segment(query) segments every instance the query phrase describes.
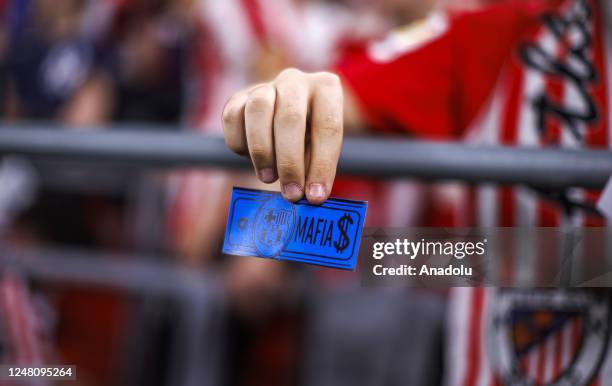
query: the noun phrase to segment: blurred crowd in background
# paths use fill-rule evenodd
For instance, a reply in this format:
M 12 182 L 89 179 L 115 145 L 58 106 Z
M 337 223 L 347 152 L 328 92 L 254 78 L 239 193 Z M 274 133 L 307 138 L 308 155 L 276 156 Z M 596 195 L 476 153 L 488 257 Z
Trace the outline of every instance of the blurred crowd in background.
M 3 242 L 19 248 L 79 247 L 101 251 L 173 257 L 172 263 L 200 272 L 214 273 L 223 292 L 223 343 L 210 348 L 219 361 L 218 382 L 229 385 L 257 385 L 326 384 L 347 385 L 370 384 L 375 377 L 431 386 L 440 380 L 444 293 L 419 291 L 410 294 L 360 289 L 359 275 L 260 259 L 221 257 L 220 248 L 231 185 L 266 188 L 248 174 L 237 175 L 217 170 L 152 171 L 130 192 L 59 188 L 47 185 L 18 160 L 4 160 L 0 169 L 0 180 L 27 173 L 26 181 L 10 201 L 6 192 L 0 195 L 0 230 Z M 269 79 L 288 65 L 308 71 L 324 70 L 356 46 L 440 10 L 454 12 L 481 6 L 484 1 L 415 0 L 0 0 L 0 115 L 3 124 L 28 124 L 66 125 L 74 130 L 114 130 L 136 126 L 157 130 L 191 130 L 221 134 L 220 113 L 228 97 L 241 87 Z M 173 322 L 173 305 L 164 300 L 151 304 L 113 290 L 86 287 L 35 285 L 17 276 L 5 281 L 0 291 L 22 290 L 31 300 L 23 313 L 35 324 L 38 344 L 29 342 L 41 355 L 25 356 L 32 363 L 77 363 L 80 385 L 136 384 L 163 385 L 184 383 L 169 381 L 167 364 L 175 353 L 168 344 L 182 327 Z M 424 188 L 416 183 L 381 184 L 363 180 L 350 180 L 346 192 L 333 192 L 346 198 L 370 200 L 368 226 L 419 226 L 419 205 L 414 204 Z M 0 360 L 11 362 L 19 339 L 11 336 L 10 320 L 0 334 Z M 391 339 L 398 350 L 391 358 L 379 357 L 379 340 Z M 337 366 L 324 362 L 325 355 L 337 358 Z M 410 333 L 401 322 L 411 317 Z M 11 310 L 4 302 L 1 319 Z

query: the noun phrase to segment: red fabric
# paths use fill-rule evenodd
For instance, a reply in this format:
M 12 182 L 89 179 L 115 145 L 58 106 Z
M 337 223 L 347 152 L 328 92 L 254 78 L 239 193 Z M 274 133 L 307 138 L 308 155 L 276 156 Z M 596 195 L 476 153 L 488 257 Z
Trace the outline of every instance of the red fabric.
M 408 52 L 389 62 L 379 63 L 371 59 L 365 47 L 343 58 L 338 64 L 336 70 L 355 93 L 366 117 L 372 127 L 386 132 L 407 132 L 428 139 L 444 139 L 455 138 L 462 134 L 489 97 L 502 70 L 518 40 L 531 28 L 537 26 L 539 13 L 553 2 L 520 2 L 512 1 L 471 13 L 451 17 L 449 30 L 429 43 Z M 495 31 L 495 33 L 483 33 L 483 31 Z
M 254 35 L 260 42 L 264 42 L 266 39 L 266 28 L 263 21 L 259 2 L 256 0 L 241 0 L 249 22 L 250 27 Z
M 610 148 L 610 103 L 606 67 L 610 66 L 610 49 L 605 47 L 603 37 L 611 32 L 602 19 L 602 0 L 576 0 L 540 2 L 506 2 L 493 8 L 454 18 L 443 35 L 388 62 L 378 63 L 369 58 L 366 49 L 345 58 L 337 67 L 344 80 L 355 93 L 371 126 L 381 131 L 408 133 L 427 139 L 457 140 L 465 133 L 466 139 L 480 144 L 541 147 L 560 146 L 571 148 Z M 487 186 L 487 192 L 479 186 L 474 188 L 480 196 L 475 199 L 471 191 L 463 197 L 443 197 L 439 203 L 432 194 L 429 204 L 436 210 L 431 218 L 439 226 L 458 226 L 453 203 L 466 211 L 471 225 L 481 222 L 489 226 L 558 226 L 562 223 L 589 226 L 603 226 L 606 222 L 568 204 L 569 214 L 558 205 L 540 198 L 544 196 L 526 188 Z M 488 360 L 493 356 L 486 341 L 492 332 L 483 326 L 484 317 L 499 294 L 492 289 L 478 288 L 454 288 L 452 294 L 448 346 L 463 359 L 447 363 L 448 385 L 500 385 L 501 381 L 496 369 Z M 535 346 L 528 354 L 537 360 L 524 360 L 521 372 L 535 384 L 544 384 L 542 366 L 550 364 L 556 374 L 567 368 L 549 347 L 560 346 L 553 340 L 551 345 Z M 549 21 L 576 23 L 585 15 L 588 22 L 583 24 L 588 38 L 571 43 L 569 29 L 554 30 L 539 18 L 543 10 L 552 10 Z M 582 60 L 593 66 L 595 78 L 578 80 L 546 65 L 567 66 Z M 552 239 L 531 247 L 538 258 L 539 272 L 546 274 L 546 253 L 556 256 L 563 245 Z M 509 258 L 503 258 L 498 269 L 500 283 L 515 281 L 517 265 Z M 594 204 L 599 192 L 572 188 L 566 198 L 585 204 Z M 527 48 L 546 50 L 547 58 L 536 65 L 518 54 L 526 55 Z M 501 240 L 500 250 L 511 257 L 523 252 L 523 245 L 517 246 L 509 240 Z M 601 251 L 605 246 L 587 237 L 584 241 L 585 256 L 598 255 L 588 250 Z M 551 112 L 553 107 L 576 113 L 576 118 L 570 122 Z M 592 384 L 611 385 L 610 377 L 605 377 L 600 367 Z M 582 330 L 575 324 L 568 336 L 578 339 Z M 586 107 L 587 101 L 596 104 L 594 118 Z M 577 349 L 575 345 L 561 350 L 573 356 Z M 602 361 L 609 370 L 611 360 L 609 355 Z M 549 105 L 542 109 L 542 97 Z M 577 134 L 573 132 L 571 123 L 576 124 Z M 542 358 L 545 348 L 548 356 Z

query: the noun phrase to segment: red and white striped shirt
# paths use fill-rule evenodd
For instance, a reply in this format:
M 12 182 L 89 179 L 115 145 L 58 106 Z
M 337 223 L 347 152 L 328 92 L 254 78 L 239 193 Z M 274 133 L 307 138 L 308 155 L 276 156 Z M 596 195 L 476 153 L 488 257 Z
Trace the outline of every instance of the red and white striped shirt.
M 355 94 L 369 123 L 380 131 L 406 133 L 433 140 L 462 140 L 477 144 L 546 147 L 551 146 L 568 147 L 610 148 L 612 142 L 609 92 L 612 75 L 612 6 L 605 1 L 589 0 L 560 0 L 556 1 L 508 1 L 468 14 L 449 16 L 436 14 L 419 24 L 398 31 L 343 60 L 337 70 Z M 608 355 L 610 321 L 609 314 L 609 292 L 583 291 L 459 288 L 452 290 L 448 323 L 446 384 L 450 386 L 509 385 L 612 385 L 612 356 Z M 445 225 L 494 227 L 515 226 L 604 226 L 603 220 L 579 208 L 579 204 L 594 205 L 599 192 L 573 188 L 551 200 L 549 195 L 523 187 L 516 188 L 482 185 L 477 187 L 453 187 L 453 194 L 441 194 L 438 206 L 452 208 Z M 537 254 L 538 247 L 521 252 Z

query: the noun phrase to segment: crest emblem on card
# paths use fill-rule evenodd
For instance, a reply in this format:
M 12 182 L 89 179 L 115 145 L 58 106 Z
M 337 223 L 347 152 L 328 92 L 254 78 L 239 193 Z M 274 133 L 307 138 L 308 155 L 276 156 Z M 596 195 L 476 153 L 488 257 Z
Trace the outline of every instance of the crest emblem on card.
M 288 241 L 294 228 L 295 218 L 295 209 L 293 205 L 279 196 L 274 195 L 262 203 L 257 211 L 253 228 L 253 240 L 257 249 L 262 256 L 269 257 L 274 257 L 280 253 Z

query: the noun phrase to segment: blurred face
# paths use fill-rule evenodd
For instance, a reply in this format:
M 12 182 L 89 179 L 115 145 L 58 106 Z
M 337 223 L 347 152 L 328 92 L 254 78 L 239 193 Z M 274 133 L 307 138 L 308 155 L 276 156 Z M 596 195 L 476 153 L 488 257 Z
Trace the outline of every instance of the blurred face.
M 398 24 L 405 24 L 424 17 L 435 7 L 435 0 L 379 0 L 380 6 L 383 13 L 387 17 L 394 20 Z
M 56 38 L 60 38 L 74 33 L 77 28 L 82 4 L 82 0 L 64 0 L 60 1 L 52 0 L 37 0 L 34 4 L 34 9 L 35 19 L 41 31 L 44 31 L 46 37 Z
M 475 9 L 481 6 L 492 3 L 496 2 L 498 0 L 438 0 L 438 3 L 441 8 L 455 10 L 468 10 Z

